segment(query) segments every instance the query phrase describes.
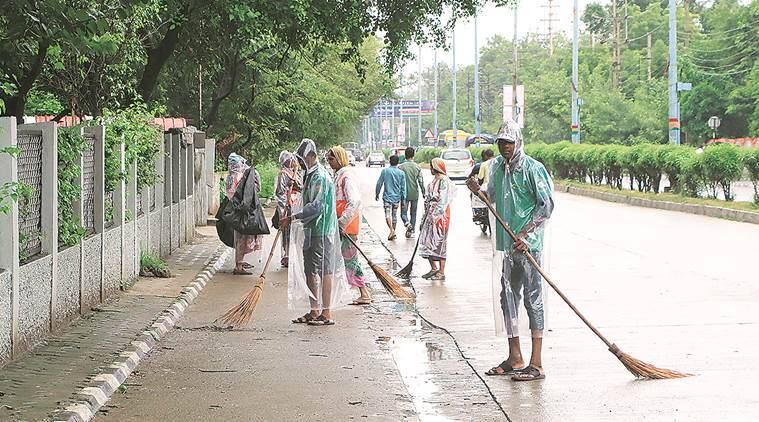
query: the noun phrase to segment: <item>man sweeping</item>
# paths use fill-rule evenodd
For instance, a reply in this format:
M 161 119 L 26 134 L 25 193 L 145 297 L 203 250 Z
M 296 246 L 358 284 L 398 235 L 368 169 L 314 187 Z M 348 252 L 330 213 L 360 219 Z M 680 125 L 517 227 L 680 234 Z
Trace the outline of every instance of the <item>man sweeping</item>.
M 518 240 L 514 242 L 502 227 L 491 221 L 491 227 L 495 227 L 496 239 L 493 265 L 497 266 L 493 274 L 500 274 L 495 291 L 501 290 L 499 300 L 493 299 L 496 317 L 496 330 L 499 334 L 505 331 L 508 338 L 509 352 L 506 360 L 486 372 L 487 375 L 506 375 L 517 381 L 527 381 L 545 378 L 541 354 L 545 318 L 543 304 L 543 281 L 541 275 L 528 260 L 524 252 L 529 251 L 540 265 L 545 225 L 551 215 L 554 205 L 552 195 L 553 183 L 544 166 L 524 152 L 522 135 L 517 123 L 509 119 L 504 122 L 498 133 L 497 144 L 500 155 L 491 162 L 489 172 L 489 183 L 483 188 L 499 214 L 517 235 Z M 529 365 L 525 366 L 519 341 L 518 320 L 518 305 L 523 296 L 531 334 L 532 348 Z M 481 188 L 473 177 L 467 180 L 468 187 L 475 191 Z
M 327 171 L 318 161 L 315 142 L 305 138 L 298 147 L 296 155 L 305 169 L 305 175 L 303 179 L 302 208 L 293 205 L 291 222 L 286 220 L 281 224 L 290 224 L 291 232 L 290 264 L 288 268 L 288 304 L 290 309 L 309 311 L 291 322 L 295 323 L 307 323 L 311 325 L 327 326 L 336 324 L 331 314 L 333 310 L 350 302 L 352 298 L 346 277 L 340 245 L 336 211 L 335 189 L 332 179 Z

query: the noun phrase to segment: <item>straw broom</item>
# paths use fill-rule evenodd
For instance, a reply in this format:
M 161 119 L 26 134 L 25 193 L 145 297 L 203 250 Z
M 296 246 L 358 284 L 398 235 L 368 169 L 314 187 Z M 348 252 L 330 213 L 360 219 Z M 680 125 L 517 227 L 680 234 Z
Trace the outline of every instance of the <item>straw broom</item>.
M 553 289 L 572 310 L 606 345 L 609 351 L 616 356 L 629 372 L 638 378 L 655 379 L 667 379 L 687 377 L 693 375 L 657 367 L 637 359 L 623 352 L 616 344 L 612 343 L 596 329 L 596 328 L 573 304 L 554 283 L 538 264 L 532 255 L 528 252 L 524 252 L 528 259 L 546 281 Z M 481 191 L 469 188 L 483 200 L 489 209 L 512 239 L 516 242 L 517 238 L 508 225 L 496 211 L 489 199 Z
M 404 266 L 401 270 L 396 273 L 396 276 L 404 278 L 409 278 L 411 274 L 413 267 L 414 259 L 419 245 L 420 239 L 418 235 L 415 247 L 410 259 L 406 266 Z M 421 221 L 420 228 L 424 223 L 432 207 L 428 207 Z M 420 233 L 421 235 L 421 228 Z
M 228 310 L 213 323 L 220 323 L 225 326 L 230 326 L 233 328 L 238 328 L 244 326 L 250 322 L 253 313 L 261 297 L 265 283 L 265 275 L 272 258 L 279 239 L 281 234 L 282 229 L 278 229 L 270 253 L 259 277 L 258 281 L 254 286 L 243 298 L 240 303 L 234 306 Z
M 413 299 L 414 295 L 406 291 L 395 278 L 384 270 L 384 269 L 373 263 L 350 236 L 343 234 L 343 237 L 347 239 L 359 252 L 366 260 L 378 279 L 389 293 L 398 299 L 407 300 Z

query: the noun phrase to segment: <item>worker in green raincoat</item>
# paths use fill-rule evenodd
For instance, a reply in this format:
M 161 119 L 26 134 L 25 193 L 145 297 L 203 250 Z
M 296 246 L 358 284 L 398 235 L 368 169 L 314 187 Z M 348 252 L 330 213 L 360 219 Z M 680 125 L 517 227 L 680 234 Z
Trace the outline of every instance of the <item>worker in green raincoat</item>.
M 500 291 L 499 297 L 493 297 L 497 334 L 506 333 L 509 344 L 509 354 L 507 360 L 488 371 L 487 375 L 510 375 L 516 382 L 545 378 L 545 373 L 542 367 L 542 340 L 545 321 L 543 302 L 543 281 L 541 276 L 528 260 L 524 252 L 529 252 L 540 265 L 544 242 L 544 230 L 554 208 L 552 180 L 544 166 L 524 152 L 521 130 L 516 122 L 508 118 L 502 125 L 496 140 L 500 155 L 492 161 L 489 171 L 489 182 L 485 188 L 487 195 L 494 205 L 497 212 L 517 235 L 518 241 L 514 242 L 505 230 L 491 217 L 491 226 L 495 231 L 494 260 L 494 292 Z M 525 366 L 519 342 L 518 321 L 518 305 L 523 295 L 530 328 L 532 343 L 532 353 L 529 365 Z M 478 189 L 476 182 L 471 179 L 467 182 L 471 189 Z
M 305 171 L 303 180 L 302 203 L 292 208 L 292 221 L 286 220 L 284 224 L 291 224 L 290 249 L 291 256 L 288 269 L 288 298 L 289 308 L 295 310 L 308 310 L 306 314 L 294 320 L 293 323 L 307 323 L 311 325 L 335 325 L 331 311 L 352 301 L 352 295 L 346 278 L 337 223 L 335 189 L 331 176 L 318 160 L 315 143 L 309 139 L 304 139 L 295 153 Z

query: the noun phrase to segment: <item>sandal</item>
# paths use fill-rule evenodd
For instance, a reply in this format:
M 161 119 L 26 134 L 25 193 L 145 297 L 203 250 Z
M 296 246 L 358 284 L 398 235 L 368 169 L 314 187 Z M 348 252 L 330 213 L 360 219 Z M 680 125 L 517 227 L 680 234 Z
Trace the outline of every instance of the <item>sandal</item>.
M 253 273 L 247 271 L 235 269 L 233 271 L 233 275 L 253 275 Z
M 372 302 L 371 298 L 361 298 L 359 297 L 349 304 L 352 305 L 368 305 L 372 303 Z
M 292 320 L 292 323 L 308 323 L 317 318 L 319 317 L 315 317 L 310 313 L 308 313 L 296 319 Z
M 424 279 L 428 279 L 434 275 L 439 271 L 437 270 L 430 270 L 429 272 L 421 276 Z
M 543 379 L 545 378 L 545 374 L 541 372 L 541 370 L 535 367 L 530 365 L 525 368 L 514 373 L 511 378 L 512 381 L 531 381 Z
M 444 274 L 441 274 L 439 271 L 432 275 L 427 279 L 432 280 L 444 281 L 446 278 Z
M 508 364 L 507 361 L 503 361 L 502 363 L 497 366 L 492 368 L 484 373 L 485 375 L 492 376 L 501 376 L 512 375 L 519 371 L 523 370 L 524 368 L 517 369 Z
M 324 315 L 319 315 L 319 316 L 312 320 L 308 322 L 308 325 L 317 326 L 322 326 L 335 325 L 335 321 L 333 319 L 329 319 L 323 316 Z

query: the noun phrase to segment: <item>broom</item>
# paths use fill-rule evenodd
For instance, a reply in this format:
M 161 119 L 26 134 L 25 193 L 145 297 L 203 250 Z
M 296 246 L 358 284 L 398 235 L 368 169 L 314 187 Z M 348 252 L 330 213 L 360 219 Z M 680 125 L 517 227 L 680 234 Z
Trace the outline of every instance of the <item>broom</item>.
M 396 299 L 409 300 L 414 298 L 414 295 L 406 291 L 395 278 L 384 270 L 384 269 L 373 263 L 350 236 L 343 234 L 343 237 L 347 239 L 359 252 L 366 260 L 378 279 L 389 293 L 391 293 Z
M 629 371 L 637 378 L 656 379 L 666 379 L 687 377 L 693 375 L 656 367 L 639 360 L 621 351 L 617 345 L 609 341 L 606 337 L 601 334 L 557 287 L 552 280 L 543 270 L 529 252 L 524 252 L 530 262 L 553 289 L 572 310 L 606 345 L 609 351 L 617 357 L 625 367 Z M 512 239 L 516 242 L 517 238 L 506 222 L 501 217 L 496 211 L 489 199 L 478 189 L 476 190 L 470 188 L 470 190 L 481 198 L 485 203 L 489 209 Z
M 276 246 L 281 234 L 282 229 L 278 229 L 270 253 L 259 277 L 258 281 L 254 286 L 243 298 L 240 303 L 227 310 L 223 315 L 218 318 L 214 323 L 221 323 L 225 326 L 230 326 L 233 328 L 238 328 L 247 324 L 251 319 L 254 311 L 261 297 L 265 283 L 265 275 L 274 253 Z
M 396 276 L 404 278 L 409 278 L 411 274 L 413 267 L 414 259 L 420 242 L 420 238 L 418 235 L 415 247 L 408 264 L 395 274 Z M 420 229 L 425 221 L 432 207 L 430 206 L 426 211 L 422 219 L 420 225 Z M 421 235 L 421 228 L 420 233 Z

